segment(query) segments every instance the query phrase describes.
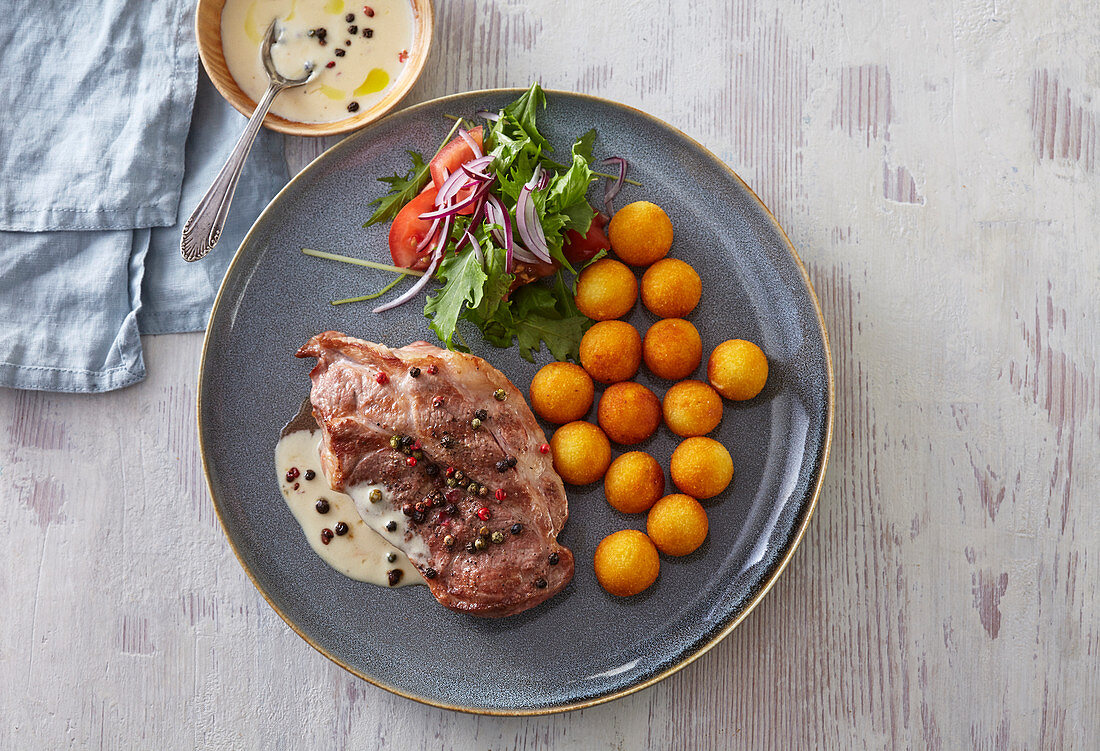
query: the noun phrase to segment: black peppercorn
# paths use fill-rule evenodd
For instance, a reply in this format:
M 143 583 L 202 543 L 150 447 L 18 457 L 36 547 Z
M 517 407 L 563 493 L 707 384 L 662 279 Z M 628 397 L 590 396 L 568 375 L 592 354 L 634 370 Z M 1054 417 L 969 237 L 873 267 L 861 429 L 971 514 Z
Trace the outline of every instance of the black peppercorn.
M 548 563 L 551 565 L 557 565 L 560 559 L 558 553 L 554 552 L 548 556 Z
M 348 526 L 345 522 L 341 521 L 336 524 L 334 529 L 337 536 L 341 536 L 346 535 L 349 530 Z
M 420 511 L 416 511 L 412 516 L 412 520 L 416 523 L 421 523 L 425 520 L 426 516 L 424 512 Z
M 475 553 L 477 549 L 473 541 L 465 543 L 465 550 L 469 553 Z
M 355 15 L 352 13 L 348 13 L 345 17 L 345 21 L 349 23 L 353 22 L 355 19 Z
M 312 480 L 316 477 L 316 473 L 312 469 L 308 469 L 304 474 L 304 479 L 308 481 Z
M 518 462 L 517 457 L 511 456 L 506 459 L 507 467 L 512 468 L 516 466 Z
M 348 33 L 352 35 L 357 35 L 359 30 L 357 25 L 352 25 L 348 27 Z
M 501 460 L 496 462 L 495 467 L 498 472 L 502 473 L 506 472 L 509 466 L 506 460 Z
M 400 569 L 393 569 L 389 571 L 388 570 L 387 575 L 388 581 L 390 586 L 396 586 L 402 577 L 403 573 Z
M 540 578 L 535 581 L 535 586 L 540 589 L 546 588 L 547 584 L 546 579 Z
M 316 37 L 324 39 L 327 35 L 327 29 L 323 27 L 316 29 Z
M 519 523 L 515 523 L 517 524 L 513 524 L 510 530 L 511 534 L 515 535 L 519 535 L 523 530 L 523 525 Z
M 406 516 L 412 516 L 416 510 L 412 504 L 406 503 L 401 508 L 402 513 Z
M 388 552 L 386 555 L 386 560 L 391 563 L 395 562 L 397 558 L 397 554 L 393 552 Z
M 373 37 L 374 32 L 372 28 L 364 28 L 362 33 L 364 37 L 369 39 Z
M 414 378 L 420 377 L 421 372 L 420 367 L 414 367 L 409 370 L 409 375 Z
M 356 101 L 351 101 L 347 106 L 347 110 L 354 113 L 359 110 L 359 105 Z
M 434 464 L 429 464 L 424 468 L 428 476 L 433 477 L 437 476 L 439 472 L 438 466 Z
M 390 532 L 397 530 L 397 525 L 395 521 L 391 520 L 385 525 L 385 529 Z
M 345 46 L 351 46 L 351 40 L 349 39 L 347 40 L 345 40 Z
M 448 515 L 453 517 L 458 515 L 460 509 L 454 504 L 449 504 L 445 510 Z
M 346 50 L 338 48 L 338 49 L 334 50 L 334 53 L 336 57 L 342 57 L 346 55 Z
M 327 514 L 330 509 L 330 505 L 328 501 L 323 498 L 319 498 L 315 505 L 316 510 L 320 514 Z
M 445 433 L 441 439 L 441 443 L 444 448 L 453 448 L 455 444 L 455 438 L 448 433 Z
M 429 567 L 424 572 L 424 577 L 430 580 L 436 578 L 437 574 L 436 569 Z
M 307 37 L 312 38 L 316 36 L 316 30 L 310 28 L 307 32 Z
M 320 536 L 323 544 L 328 545 L 333 538 L 333 533 L 331 529 L 325 528 L 321 532 Z
M 475 417 L 482 421 L 486 420 L 488 417 L 486 409 L 480 409 L 475 412 Z

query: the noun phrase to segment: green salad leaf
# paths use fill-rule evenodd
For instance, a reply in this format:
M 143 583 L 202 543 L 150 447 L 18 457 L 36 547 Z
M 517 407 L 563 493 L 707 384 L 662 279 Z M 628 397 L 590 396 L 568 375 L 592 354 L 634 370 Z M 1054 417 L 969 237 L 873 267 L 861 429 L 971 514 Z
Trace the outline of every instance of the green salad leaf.
M 429 164 L 424 162 L 423 156 L 417 152 L 409 150 L 408 153 L 412 161 L 412 168 L 403 176 L 396 174 L 378 179 L 390 185 L 390 191 L 368 204 L 377 208 L 370 218 L 362 226 L 367 227 L 380 222 L 393 219 L 403 206 L 418 194 L 429 181 Z

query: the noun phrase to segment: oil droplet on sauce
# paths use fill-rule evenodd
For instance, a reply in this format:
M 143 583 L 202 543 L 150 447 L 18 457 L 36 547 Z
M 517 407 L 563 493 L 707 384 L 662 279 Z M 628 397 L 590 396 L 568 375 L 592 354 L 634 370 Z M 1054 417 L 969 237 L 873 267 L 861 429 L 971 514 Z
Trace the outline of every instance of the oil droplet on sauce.
M 355 89 L 354 96 L 362 96 L 378 92 L 382 90 L 388 86 L 390 78 L 388 73 L 384 70 L 380 68 L 373 68 L 369 73 L 361 85 Z
M 254 43 L 259 44 L 261 40 L 261 33 L 258 27 L 256 16 L 257 7 L 259 0 L 255 0 L 249 6 L 246 15 L 244 24 L 245 32 L 249 40 Z
M 325 84 L 321 84 L 320 89 L 321 93 L 333 100 L 342 100 L 345 96 L 345 92 L 336 88 Z
M 324 7 L 325 12 L 331 14 L 338 14 L 343 12 L 344 6 L 343 0 L 328 0 Z

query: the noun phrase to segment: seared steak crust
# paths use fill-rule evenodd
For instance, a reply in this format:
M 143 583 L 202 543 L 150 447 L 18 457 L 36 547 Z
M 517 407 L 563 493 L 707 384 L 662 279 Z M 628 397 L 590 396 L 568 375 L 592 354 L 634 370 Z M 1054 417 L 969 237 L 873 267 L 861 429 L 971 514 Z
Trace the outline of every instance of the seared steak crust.
M 312 338 L 296 355 L 319 359 L 311 373 L 313 414 L 322 430 L 322 465 L 333 489 L 341 491 L 362 482 L 380 484 L 386 489 L 380 502 L 402 511 L 407 525 L 405 550 L 426 579 L 433 595 L 445 606 L 474 615 L 496 617 L 511 615 L 537 605 L 562 589 L 574 575 L 573 554 L 555 541 L 568 516 L 566 494 L 549 455 L 539 450 L 547 440 L 521 394 L 504 375 L 479 357 L 444 350 L 421 341 L 396 349 L 326 331 Z

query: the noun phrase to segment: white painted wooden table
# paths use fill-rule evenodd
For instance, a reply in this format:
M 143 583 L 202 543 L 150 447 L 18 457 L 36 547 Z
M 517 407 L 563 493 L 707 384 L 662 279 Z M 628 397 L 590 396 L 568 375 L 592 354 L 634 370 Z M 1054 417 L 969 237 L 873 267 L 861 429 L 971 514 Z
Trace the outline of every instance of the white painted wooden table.
M 255 592 L 225 543 L 206 493 L 196 448 L 194 405 L 200 335 L 147 339 L 148 381 L 122 392 L 94 397 L 0 391 L 0 747 L 5 748 L 700 748 L 1094 748 L 1100 733 L 1100 383 L 1097 370 L 1100 283 L 1100 16 L 1091 0 L 929 0 L 913 3 L 602 0 L 439 0 L 436 49 L 409 102 L 461 90 L 541 82 L 618 99 L 670 121 L 728 160 L 774 210 L 808 265 L 827 317 L 837 370 L 838 415 L 831 463 L 817 514 L 792 565 L 763 603 L 727 640 L 684 671 L 637 695 L 590 710 L 534 719 L 481 718 L 432 709 L 388 694 L 344 673 L 294 635 Z M 299 168 L 319 144 L 289 144 L 291 166 Z

